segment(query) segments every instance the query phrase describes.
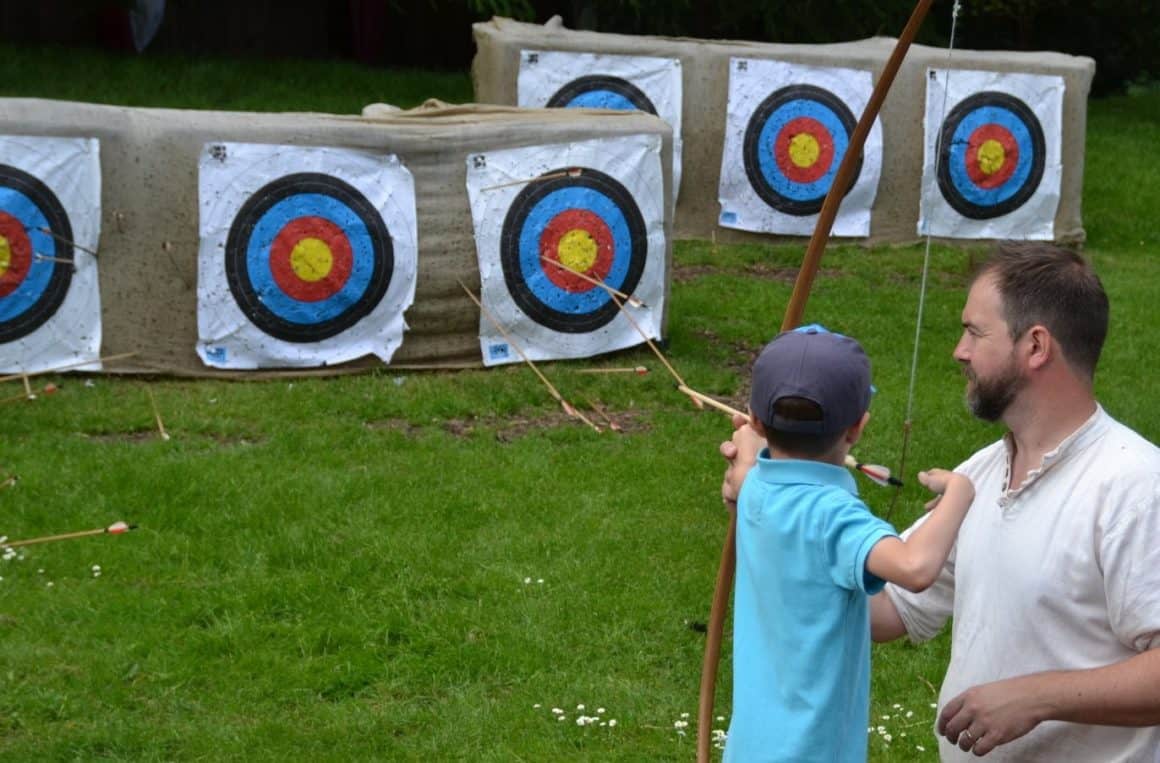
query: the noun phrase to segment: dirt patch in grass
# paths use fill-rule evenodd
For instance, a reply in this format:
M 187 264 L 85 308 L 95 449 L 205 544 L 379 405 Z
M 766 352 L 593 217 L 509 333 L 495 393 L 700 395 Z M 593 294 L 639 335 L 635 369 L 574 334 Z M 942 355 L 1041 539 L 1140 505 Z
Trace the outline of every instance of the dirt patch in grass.
M 494 419 L 489 423 L 489 428 L 494 427 L 497 441 L 504 442 L 511 442 L 538 431 L 565 426 L 588 426 L 581 421 L 572 417 L 560 410 L 533 417 L 515 417 L 504 420 Z M 647 431 L 651 428 L 639 410 L 617 411 L 601 404 L 603 414 L 589 406 L 574 403 L 582 414 L 606 434 L 639 434 Z
M 157 429 L 145 429 L 125 432 L 80 432 L 81 437 L 101 443 L 143 443 L 162 439 Z
M 712 329 L 700 329 L 695 332 L 705 343 L 714 346 L 727 354 L 723 361 L 725 367 L 747 381 L 751 375 L 752 367 L 762 348 L 762 345 L 753 345 L 746 342 L 722 340 Z
M 588 427 L 582 421 L 569 415 L 558 408 L 533 415 L 493 416 L 448 419 L 435 421 L 425 425 L 412 423 L 402 419 L 389 419 L 366 422 L 367 429 L 399 432 L 407 437 L 415 437 L 426 431 L 437 429 L 457 438 L 468 438 L 478 434 L 492 433 L 498 442 L 509 443 L 538 432 L 564 427 Z M 604 415 L 590 406 L 573 402 L 583 414 L 606 434 L 641 434 L 651 428 L 642 410 L 616 410 L 601 404 Z
M 364 423 L 365 427 L 373 431 L 377 431 L 381 430 L 398 432 L 408 437 L 413 437 L 423 430 L 423 426 L 414 424 L 403 419 L 384 419 L 380 420 L 368 421 Z
M 251 435 L 229 435 L 222 433 L 204 433 L 197 435 L 198 437 L 211 440 L 218 445 L 223 446 L 238 446 L 245 447 L 259 445 L 265 442 L 265 438 Z
M 674 266 L 672 278 L 675 283 L 687 283 L 708 276 L 720 274 L 742 276 L 761 280 L 792 284 L 796 281 L 799 271 L 798 267 L 777 266 L 760 263 L 756 263 L 740 268 L 736 268 L 702 264 L 678 266 Z M 835 269 L 820 269 L 817 277 L 836 278 L 842 276 L 842 271 Z
M 167 432 L 172 440 L 210 443 L 219 447 L 246 447 L 261 444 L 265 438 L 249 435 L 226 434 L 215 432 L 176 432 L 167 428 Z M 150 428 L 123 432 L 79 432 L 81 437 L 100 443 L 119 443 L 142 444 L 163 440 L 157 429 Z

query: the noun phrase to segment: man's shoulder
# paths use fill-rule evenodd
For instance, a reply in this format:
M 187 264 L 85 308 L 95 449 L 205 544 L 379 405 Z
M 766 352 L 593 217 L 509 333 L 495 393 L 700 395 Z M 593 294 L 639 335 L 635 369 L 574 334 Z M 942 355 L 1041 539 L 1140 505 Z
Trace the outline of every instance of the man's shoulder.
M 1134 430 L 1105 413 L 1105 432 L 1096 445 L 1100 450 L 1101 462 L 1114 471 L 1122 473 L 1134 472 L 1139 473 L 1160 474 L 1160 448 Z

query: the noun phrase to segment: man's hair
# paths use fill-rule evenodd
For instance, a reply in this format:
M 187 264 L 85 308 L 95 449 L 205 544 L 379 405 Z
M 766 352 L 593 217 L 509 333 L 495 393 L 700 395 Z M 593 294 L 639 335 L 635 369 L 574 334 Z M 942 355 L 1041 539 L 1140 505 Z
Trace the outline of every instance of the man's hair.
M 1001 299 L 1003 316 L 1013 340 L 1019 339 L 1032 325 L 1044 325 L 1059 344 L 1066 359 L 1074 370 L 1092 378 L 1107 334 L 1109 306 L 1107 295 L 1093 269 L 1079 254 L 1053 244 L 1038 242 L 999 242 L 994 253 L 976 272 L 975 280 L 989 274 L 993 276 Z
M 770 422 L 762 421 L 766 431 L 766 438 L 770 446 L 789 455 L 817 458 L 827 455 L 844 435 L 844 430 L 834 433 L 820 434 L 780 431 L 774 428 Z M 821 421 L 823 417 L 822 409 L 816 402 L 800 397 L 782 397 L 773 404 L 773 412 L 777 417 L 797 421 Z

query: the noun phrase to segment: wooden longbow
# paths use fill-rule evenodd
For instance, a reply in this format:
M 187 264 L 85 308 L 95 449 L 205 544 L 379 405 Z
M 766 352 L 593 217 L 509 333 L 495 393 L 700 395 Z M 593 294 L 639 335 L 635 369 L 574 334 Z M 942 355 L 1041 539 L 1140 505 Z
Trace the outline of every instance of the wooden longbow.
M 793 329 L 799 324 L 840 204 L 850 184 L 867 137 L 905 56 L 934 0 L 919 0 L 915 7 L 890 56 L 851 137 L 835 178 L 825 197 L 816 225 L 806 250 L 781 327 L 781 332 Z M 697 737 L 697 763 L 709 763 L 716 678 L 719 665 L 726 609 L 732 586 L 735 564 L 736 508 L 731 506 L 709 619 L 699 698 Z

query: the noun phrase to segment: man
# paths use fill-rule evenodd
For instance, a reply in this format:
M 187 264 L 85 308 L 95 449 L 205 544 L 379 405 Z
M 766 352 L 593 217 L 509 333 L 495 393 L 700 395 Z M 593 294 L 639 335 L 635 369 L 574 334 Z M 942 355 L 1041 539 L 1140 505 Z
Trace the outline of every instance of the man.
M 1093 376 L 1107 328 L 1108 302 L 1099 280 L 1080 256 L 1048 244 L 1002 244 L 973 280 L 962 316 L 963 334 L 953 353 L 967 378 L 967 403 L 979 418 L 1004 422 L 1010 432 L 1002 440 L 980 451 L 958 468 L 976 484 L 976 498 L 961 528 L 954 552 L 933 587 L 917 595 L 891 585 L 871 600 L 872 637 L 880 642 L 908 635 L 914 642 L 930 639 L 953 617 L 951 661 L 940 694 L 938 728 L 942 760 L 955 761 L 990 754 L 994 761 L 1160 762 L 1160 450 L 1108 416 L 1093 398 Z M 722 491 L 725 500 L 734 500 L 757 446 L 744 426 L 720 450 L 731 462 Z

